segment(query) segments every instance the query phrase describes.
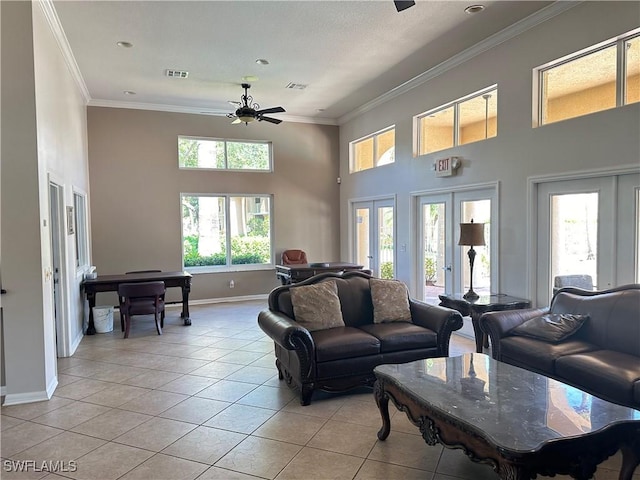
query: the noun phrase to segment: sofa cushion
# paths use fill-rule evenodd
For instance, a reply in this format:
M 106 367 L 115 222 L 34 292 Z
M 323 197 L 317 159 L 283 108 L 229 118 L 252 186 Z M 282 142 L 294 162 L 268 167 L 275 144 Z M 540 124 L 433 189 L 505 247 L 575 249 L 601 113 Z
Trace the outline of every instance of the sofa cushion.
M 410 322 L 411 320 L 408 291 L 406 285 L 400 281 L 371 278 L 370 281 L 371 295 L 373 306 L 373 315 L 374 323 L 378 323 L 395 322 L 399 321 L 404 322 Z
M 509 332 L 513 335 L 518 335 L 556 343 L 565 339 L 574 334 L 590 316 L 586 315 L 564 314 L 554 314 L 550 313 L 540 316 L 538 316 L 526 321 L 514 329 Z
M 437 334 L 429 329 L 407 322 L 394 322 L 390 323 L 373 324 L 360 327 L 363 330 L 379 339 L 380 343 L 380 352 L 385 353 L 399 351 L 433 347 L 437 346 Z
M 290 289 L 295 320 L 308 330 L 312 331 L 344 326 L 340 303 L 337 293 L 337 287 L 335 281 L 328 281 L 316 284 L 294 287 Z
M 583 389 L 593 392 L 601 392 L 609 398 L 614 398 L 618 401 L 629 403 L 633 402 L 634 392 L 634 382 L 640 381 L 640 358 L 632 355 L 610 350 L 595 350 L 561 357 L 556 360 L 556 373 L 558 377 L 579 384 Z
M 375 337 L 358 328 L 348 327 L 338 327 L 329 329 L 315 331 L 311 333 L 316 349 L 316 362 L 322 362 L 371 355 L 380 353 L 380 341 Z
M 595 350 L 597 347 L 585 342 L 569 338 L 565 341 L 557 344 L 525 337 L 517 336 L 511 336 L 500 339 L 501 358 L 509 363 L 526 368 L 533 369 L 540 372 L 551 374 L 555 373 L 554 365 L 557 359 L 562 356 L 567 355 Z

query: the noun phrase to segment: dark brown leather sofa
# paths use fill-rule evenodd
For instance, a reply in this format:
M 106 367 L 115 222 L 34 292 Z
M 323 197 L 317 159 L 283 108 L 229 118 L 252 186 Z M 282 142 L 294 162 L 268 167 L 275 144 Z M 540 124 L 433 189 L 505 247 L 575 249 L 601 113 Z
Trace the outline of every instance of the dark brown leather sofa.
M 486 313 L 480 319 L 481 329 L 490 336 L 493 358 L 558 379 L 606 400 L 634 408 L 640 409 L 640 285 L 633 284 L 602 291 L 590 291 L 568 287 L 557 291 L 548 308 Z M 589 319 L 575 333 L 559 343 L 552 343 L 512 334 L 513 329 L 528 320 L 548 312 L 590 315 Z
M 450 338 L 453 331 L 461 328 L 463 323 L 461 315 L 454 310 L 430 305 L 409 299 L 412 322 L 373 323 L 373 307 L 368 274 L 358 271 L 349 271 L 340 274 L 328 273 L 317 275 L 293 286 L 287 285 L 275 288 L 269 295 L 269 309 L 259 313 L 258 322 L 263 331 L 273 339 L 275 345 L 276 363 L 280 380 L 285 379 L 288 384 L 299 389 L 301 405 L 309 405 L 314 390 L 318 389 L 331 392 L 343 391 L 360 386 L 372 386 L 375 380 L 373 368 L 381 364 L 406 362 L 433 357 L 448 356 Z M 313 331 L 308 330 L 296 322 L 289 289 L 331 280 L 335 280 L 345 326 Z

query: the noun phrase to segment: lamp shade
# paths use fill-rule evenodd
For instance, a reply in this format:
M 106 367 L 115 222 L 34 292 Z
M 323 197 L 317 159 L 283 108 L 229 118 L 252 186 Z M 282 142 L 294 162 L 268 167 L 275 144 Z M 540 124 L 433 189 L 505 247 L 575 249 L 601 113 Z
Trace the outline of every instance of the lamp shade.
M 473 219 L 470 223 L 460 223 L 460 236 L 459 240 L 458 245 L 467 246 L 485 246 L 484 229 L 484 223 L 473 223 Z

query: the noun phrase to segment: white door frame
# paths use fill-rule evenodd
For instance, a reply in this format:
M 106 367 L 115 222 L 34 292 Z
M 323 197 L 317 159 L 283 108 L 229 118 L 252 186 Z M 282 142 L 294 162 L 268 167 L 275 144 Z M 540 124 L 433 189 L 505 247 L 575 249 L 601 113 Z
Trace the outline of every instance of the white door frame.
M 452 209 L 451 216 L 452 221 L 448 228 L 447 234 L 451 235 L 451 240 L 455 245 L 456 225 L 459 215 L 459 210 L 453 203 L 455 196 L 463 196 L 462 200 L 471 200 L 473 192 L 493 191 L 491 207 L 491 279 L 492 291 L 501 291 L 500 278 L 499 274 L 500 270 L 499 250 L 500 240 L 499 215 L 500 181 L 457 186 L 453 187 L 409 192 L 412 198 L 411 202 L 413 206 L 411 223 L 413 232 L 411 240 L 413 244 L 412 253 L 414 269 L 411 276 L 413 284 L 409 287 L 412 295 L 421 298 L 418 294 L 421 287 L 422 272 L 420 270 L 421 244 L 413 238 L 422 229 L 419 225 L 421 218 L 420 204 L 422 197 L 450 196 Z M 462 273 L 460 265 L 467 258 L 465 253 L 454 253 L 452 260 L 453 275 L 451 285 L 447 286 L 456 289 L 462 282 Z M 464 289 L 464 284 L 460 288 Z
M 349 258 L 351 262 L 356 262 L 356 254 L 355 215 L 355 209 L 358 204 L 365 203 L 369 203 L 373 206 L 377 202 L 388 202 L 393 209 L 394 219 L 393 225 L 394 247 L 393 257 L 394 269 L 394 277 L 397 265 L 397 250 L 396 246 L 397 238 L 397 196 L 395 195 L 386 195 L 349 199 L 349 228 L 348 232 L 349 248 Z M 371 251 L 369 252 L 377 258 L 377 250 L 375 251 L 372 249 L 377 246 L 377 240 L 370 245 Z M 370 266 L 364 265 L 365 270 Z M 375 214 L 375 210 L 371 213 Z M 371 237 L 371 229 L 370 231 L 370 239 Z
M 65 190 L 63 184 L 54 175 L 49 174 L 48 190 L 49 194 L 49 215 L 54 209 L 57 213 L 57 223 L 53 218 L 49 219 L 51 239 L 51 263 L 49 267 L 54 277 L 51 284 L 53 290 L 51 294 L 53 298 L 52 306 L 54 310 L 51 314 L 55 322 L 57 356 L 62 357 L 70 355 L 70 330 L 68 305 L 69 301 L 68 286 L 67 251 L 67 228 L 65 202 Z M 55 189 L 56 206 L 50 203 L 52 199 L 51 188 Z M 57 284 L 55 284 L 55 258 L 58 262 Z
M 546 305 L 537 305 L 538 291 L 538 272 L 536 266 L 538 263 L 538 240 L 537 236 L 538 218 L 538 193 L 540 184 L 550 182 L 580 180 L 592 178 L 613 177 L 621 175 L 634 174 L 640 173 L 640 168 L 636 165 L 628 165 L 619 167 L 594 169 L 563 174 L 559 174 L 535 176 L 529 177 L 527 182 L 528 198 L 527 227 L 528 231 L 527 240 L 527 249 L 529 253 L 529 261 L 526 263 L 529 295 L 528 296 L 534 302 L 534 306 L 539 307 Z M 615 269 L 613 273 L 613 278 L 615 278 Z

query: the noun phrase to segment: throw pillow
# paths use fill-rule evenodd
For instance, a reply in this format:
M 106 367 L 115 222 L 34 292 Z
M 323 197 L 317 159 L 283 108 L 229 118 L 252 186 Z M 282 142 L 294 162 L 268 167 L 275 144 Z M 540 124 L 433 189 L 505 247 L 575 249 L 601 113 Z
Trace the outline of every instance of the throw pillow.
M 345 326 L 342 316 L 340 301 L 337 292 L 337 285 L 335 281 L 327 281 L 316 284 L 294 287 L 290 288 L 291 299 L 294 313 L 295 320 L 310 331 L 320 330 Z
M 383 323 L 399 321 L 406 321 L 411 322 L 411 316 L 409 302 L 408 291 L 405 284 L 397 280 L 388 280 L 372 278 L 369 280 L 373 307 L 374 323 Z
M 525 322 L 511 331 L 512 334 L 537 339 L 554 343 L 562 341 L 575 333 L 588 319 L 589 315 L 567 314 L 547 314 L 533 318 Z

